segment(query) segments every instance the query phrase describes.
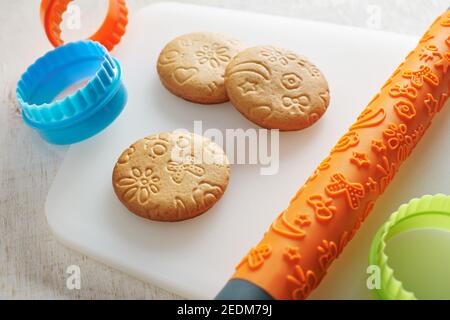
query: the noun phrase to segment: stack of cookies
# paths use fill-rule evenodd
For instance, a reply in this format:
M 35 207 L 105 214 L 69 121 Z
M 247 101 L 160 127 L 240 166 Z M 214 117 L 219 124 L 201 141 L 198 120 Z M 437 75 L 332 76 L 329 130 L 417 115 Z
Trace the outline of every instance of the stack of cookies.
M 157 70 L 163 85 L 175 95 L 192 102 L 211 105 L 230 101 L 239 112 L 252 122 L 264 128 L 286 131 L 300 130 L 310 126 L 319 120 L 326 111 L 330 101 L 327 81 L 319 69 L 306 58 L 289 51 L 270 46 L 264 46 L 245 49 L 241 42 L 223 34 L 207 33 L 192 33 L 175 38 L 163 50 L 158 59 Z M 205 212 L 217 203 L 226 190 L 230 175 L 230 166 L 224 151 L 211 140 L 189 133 L 168 132 L 149 136 L 136 142 L 123 152 L 114 167 L 112 179 L 114 190 L 117 196 L 127 209 L 139 216 L 152 220 L 163 221 L 179 221 L 193 218 Z
M 157 69 L 162 83 L 172 93 L 189 101 L 204 104 L 222 103 L 230 100 L 236 109 L 252 122 L 264 128 L 286 131 L 300 130 L 308 127 L 318 121 L 327 110 L 330 100 L 328 83 L 319 69 L 306 58 L 289 51 L 271 46 L 262 46 L 245 49 L 241 42 L 226 35 L 213 33 L 192 33 L 175 38 L 162 51 L 158 60 Z

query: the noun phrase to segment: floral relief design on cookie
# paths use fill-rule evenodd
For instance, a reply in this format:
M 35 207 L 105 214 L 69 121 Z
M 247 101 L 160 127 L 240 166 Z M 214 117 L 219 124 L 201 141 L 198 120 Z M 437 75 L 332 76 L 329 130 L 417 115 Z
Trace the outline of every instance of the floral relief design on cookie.
M 229 53 L 230 49 L 228 47 L 220 45 L 219 43 L 214 43 L 211 45 L 204 45 L 201 50 L 196 52 L 196 56 L 199 58 L 198 61 L 201 64 L 209 64 L 210 67 L 214 68 L 218 68 L 221 64 L 228 63 L 231 59 Z
M 205 212 L 215 205 L 223 195 L 228 185 L 230 166 L 225 154 L 221 148 L 209 139 L 189 133 L 172 132 L 150 136 L 136 142 L 121 155 L 113 171 L 113 184 L 114 190 L 120 201 L 132 212 L 142 217 L 159 221 L 178 221 L 192 218 Z M 130 150 L 134 150 L 131 157 L 129 156 Z
M 131 169 L 130 175 L 121 179 L 117 182 L 117 186 L 123 189 L 123 196 L 125 200 L 130 201 L 136 198 L 137 201 L 141 204 L 146 204 L 150 199 L 151 194 L 155 194 L 159 192 L 159 187 L 160 177 L 156 174 L 152 168 L 148 168 L 142 169 L 136 167 Z
M 165 155 L 168 151 L 170 146 L 170 142 L 168 141 L 166 137 L 160 136 L 156 136 L 158 137 L 152 137 L 146 140 L 145 144 L 145 148 L 148 152 L 148 154 L 151 158 L 156 159 L 157 157 L 161 157 Z
M 301 77 L 294 73 L 287 73 L 282 76 L 282 78 L 281 82 L 284 88 L 285 88 L 288 90 L 294 90 L 300 88 L 301 84 L 302 84 L 303 80 Z
M 284 66 L 288 65 L 289 61 L 294 61 L 298 58 L 297 57 L 294 53 L 288 52 L 282 49 L 274 48 L 276 47 L 267 46 L 262 49 L 260 53 L 260 56 L 268 59 L 269 62 L 274 63 L 279 63 Z
M 299 58 L 297 62 L 298 65 L 302 67 L 306 68 L 312 77 L 317 78 L 322 77 L 322 74 L 318 67 L 309 61 L 305 58 Z
M 167 44 L 161 52 L 158 59 L 157 68 L 158 74 L 163 85 L 171 92 L 175 95 L 192 102 L 207 104 L 225 103 L 228 99 L 224 83 L 224 74 L 226 66 L 231 60 L 243 47 L 239 42 L 223 34 L 204 32 L 198 32 L 183 35 L 173 40 Z

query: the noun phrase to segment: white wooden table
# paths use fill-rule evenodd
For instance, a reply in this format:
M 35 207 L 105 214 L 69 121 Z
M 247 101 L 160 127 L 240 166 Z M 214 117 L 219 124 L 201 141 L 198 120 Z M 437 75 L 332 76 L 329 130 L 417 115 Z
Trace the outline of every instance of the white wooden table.
M 27 66 L 51 48 L 40 25 L 39 18 L 39 0 L 1 0 L 0 5 L 0 217 L 0 298 L 7 299 L 171 299 L 179 297 L 117 271 L 64 247 L 55 240 L 47 226 L 44 213 L 44 204 L 47 193 L 67 149 L 48 145 L 34 134 L 23 124 L 15 97 L 16 82 Z M 420 35 L 435 17 L 450 5 L 450 1 L 443 0 L 243 0 L 178 0 L 186 2 L 267 13 L 385 30 L 414 35 Z M 76 0 L 82 11 L 82 31 L 93 30 L 95 17 L 101 15 L 104 0 Z M 77 265 L 81 270 L 81 290 L 70 290 L 66 287 L 67 267 Z M 152 0 L 127 0 L 131 13 L 157 0 Z

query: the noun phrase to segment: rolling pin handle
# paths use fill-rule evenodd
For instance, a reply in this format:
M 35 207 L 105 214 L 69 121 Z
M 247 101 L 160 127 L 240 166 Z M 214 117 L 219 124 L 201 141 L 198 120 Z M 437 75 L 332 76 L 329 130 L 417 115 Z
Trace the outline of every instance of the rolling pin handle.
M 220 292 L 216 297 L 215 300 L 274 300 L 266 291 L 248 281 L 238 279 L 231 279 L 226 285 Z

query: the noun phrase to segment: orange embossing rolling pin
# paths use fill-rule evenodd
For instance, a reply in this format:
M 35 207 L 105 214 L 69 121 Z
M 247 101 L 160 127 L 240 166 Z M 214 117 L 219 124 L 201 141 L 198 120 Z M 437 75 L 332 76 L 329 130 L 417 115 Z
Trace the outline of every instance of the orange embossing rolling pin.
M 278 216 L 262 239 L 238 265 L 232 278 L 219 294 L 216 299 L 305 299 L 320 283 L 332 263 L 341 253 L 373 208 L 376 200 L 384 192 L 402 164 L 406 160 L 431 124 L 434 117 L 443 107 L 449 95 L 450 65 L 450 10 L 437 19 L 423 37 L 415 50 L 411 52 L 350 128 L 291 201 L 287 209 Z
M 125 33 L 128 20 L 128 10 L 126 6 L 125 0 L 108 0 L 108 11 L 106 17 L 101 26 L 95 34 L 90 37 L 90 40 L 99 42 L 110 51 L 118 44 Z M 61 26 L 64 12 L 67 10 L 69 3 L 74 0 L 42 0 L 40 8 L 40 12 L 41 20 L 48 38 L 55 48 L 64 44 L 63 40 L 61 38 Z

